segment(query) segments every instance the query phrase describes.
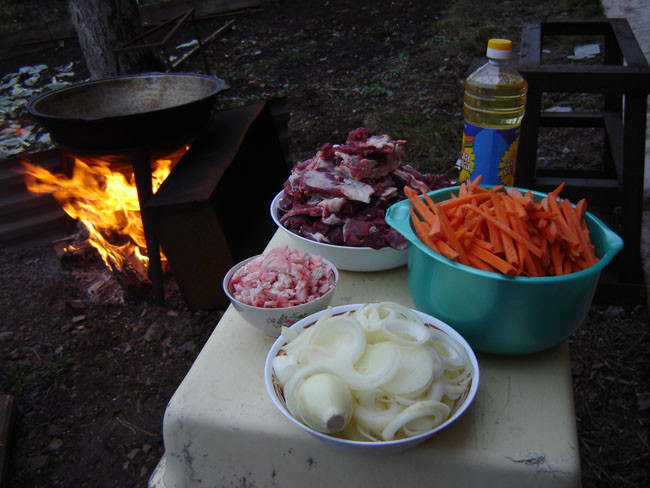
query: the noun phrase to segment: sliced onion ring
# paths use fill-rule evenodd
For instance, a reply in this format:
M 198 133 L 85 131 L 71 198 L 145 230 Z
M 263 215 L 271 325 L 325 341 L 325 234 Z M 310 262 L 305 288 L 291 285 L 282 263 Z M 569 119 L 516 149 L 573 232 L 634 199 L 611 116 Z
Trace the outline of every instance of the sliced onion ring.
M 430 416 L 434 418 L 434 427 L 443 422 L 449 415 L 450 410 L 448 406 L 440 402 L 430 400 L 415 403 L 402 411 L 390 422 L 386 426 L 383 430 L 381 436 L 384 441 L 392 440 L 399 429 L 410 422 L 421 417 Z
M 431 338 L 431 329 L 425 325 L 418 323 L 401 319 L 390 319 L 382 322 L 381 327 L 390 339 L 402 344 L 413 346 L 416 346 L 424 344 Z

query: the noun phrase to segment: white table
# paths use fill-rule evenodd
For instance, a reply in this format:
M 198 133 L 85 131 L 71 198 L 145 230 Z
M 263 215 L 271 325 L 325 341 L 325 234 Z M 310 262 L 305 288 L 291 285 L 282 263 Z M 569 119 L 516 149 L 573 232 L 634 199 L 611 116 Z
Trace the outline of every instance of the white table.
M 316 488 L 426 486 L 449 487 L 551 487 L 580 486 L 580 466 L 567 342 L 547 351 L 522 357 L 509 357 L 478 354 L 481 376 L 476 400 L 459 420 L 421 445 L 399 454 L 377 456 L 353 454 L 330 447 L 294 426 L 276 410 L 266 392 L 263 379 L 265 357 L 274 340 L 244 321 L 231 305 L 227 310 L 166 408 L 163 429 L 165 454 L 149 481 L 150 488 L 195 487 L 303 487 Z M 394 270 L 372 273 L 342 272 L 332 305 L 390 300 L 412 307 L 406 280 L 407 266 Z M 278 231 L 269 244 L 269 249 L 290 242 Z

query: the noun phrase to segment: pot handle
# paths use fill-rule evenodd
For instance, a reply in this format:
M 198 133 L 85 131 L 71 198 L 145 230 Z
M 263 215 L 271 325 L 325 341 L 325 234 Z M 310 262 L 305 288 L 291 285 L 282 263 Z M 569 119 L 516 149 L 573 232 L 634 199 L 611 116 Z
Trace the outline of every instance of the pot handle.
M 599 259 L 603 266 L 609 263 L 619 251 L 621 251 L 624 246 L 624 242 L 622 238 L 599 219 L 591 214 L 590 216 L 602 229 L 603 242 L 602 246 L 606 253 Z
M 401 234 L 412 243 L 417 242 L 418 239 L 413 230 L 410 223 L 410 213 L 408 207 L 408 202 L 404 200 L 393 205 L 388 209 L 385 218 L 387 223 Z

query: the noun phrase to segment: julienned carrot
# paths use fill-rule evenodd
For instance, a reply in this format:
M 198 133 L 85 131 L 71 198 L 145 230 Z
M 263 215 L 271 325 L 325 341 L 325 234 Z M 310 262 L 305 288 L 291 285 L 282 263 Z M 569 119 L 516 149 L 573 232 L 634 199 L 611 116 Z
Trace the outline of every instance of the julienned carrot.
M 434 215 L 432 219 L 431 226 L 429 233 L 432 237 L 439 236 L 441 231 L 439 219 Z M 425 193 L 422 194 L 429 208 L 433 210 L 433 203 L 429 196 Z
M 471 210 L 480 214 L 495 225 L 497 229 L 501 230 L 502 232 L 519 241 L 520 241 L 530 249 L 535 255 L 541 255 L 541 250 L 531 242 L 527 242 L 523 240 L 523 237 L 511 229 L 507 224 L 503 223 L 497 218 L 491 215 L 484 213 L 484 211 L 478 208 L 474 208 L 470 206 L 466 207 Z
M 404 190 L 411 204 L 409 208 L 416 233 L 423 243 L 435 251 L 451 259 L 486 271 L 497 272 L 512 276 L 545 276 L 571 273 L 587 268 L 598 261 L 585 222 L 586 200 L 580 200 L 574 208 L 568 200 L 558 197 L 565 184 L 560 185 L 539 202 L 535 202 L 531 191 L 523 193 L 515 188 L 493 187 L 488 189 L 479 186 L 480 177 L 472 181 L 464 182 L 456 195 L 442 202 L 433 202 L 427 194 L 418 195 L 416 191 L 406 186 Z
M 474 245 L 470 250 L 473 255 L 484 262 L 493 267 L 502 273 L 513 277 L 516 273 L 516 268 L 506 261 L 495 254 L 489 252 L 482 248 L 478 246 Z
M 416 212 L 422 220 L 426 221 L 429 225 L 433 225 L 433 214 L 419 197 L 416 191 L 406 185 L 404 188 L 404 193 L 408 198 Z
M 439 208 L 436 203 L 433 203 L 434 207 L 434 214 L 438 217 L 442 230 L 448 241 L 448 243 L 453 250 L 458 253 L 458 259 L 461 263 L 469 266 L 470 264 L 464 248 L 460 243 L 447 217 L 446 213 Z
M 453 260 L 457 260 L 459 256 L 458 252 L 451 248 L 444 240 L 440 239 L 435 241 L 436 245 L 440 248 L 440 254 L 441 254 L 448 258 Z
M 510 223 L 505 205 L 503 202 L 501 193 L 496 193 L 493 189 L 490 191 L 491 195 L 491 200 L 495 211 L 496 217 L 501 225 L 510 228 Z M 513 266 L 517 266 L 519 262 L 512 236 L 507 232 L 501 232 L 501 238 L 504 250 L 506 260 Z
M 428 231 L 428 225 L 426 222 L 419 220 L 413 209 L 410 206 L 409 209 L 413 225 L 416 231 L 418 238 L 428 246 L 428 247 L 437 252 L 440 252 L 440 248 L 433 240 L 429 238 Z
M 554 193 L 550 193 L 548 197 L 548 202 L 550 210 L 555 214 L 555 222 L 557 223 L 558 229 L 564 239 L 571 242 L 572 244 L 577 245 L 579 244 L 578 238 L 573 231 L 568 225 L 557 203 L 556 198 Z
M 439 204 L 442 209 L 447 210 L 458 207 L 463 204 L 468 203 L 477 202 L 485 200 L 490 199 L 490 192 L 475 194 L 471 194 L 447 200 Z
M 589 232 L 582 224 L 584 221 L 584 207 L 586 206 L 586 202 L 583 198 L 579 203 L 580 209 L 577 204 L 575 208 L 571 206 L 569 202 L 566 199 L 561 202 L 561 207 L 566 217 L 569 224 L 573 229 L 579 239 L 582 253 L 589 267 L 597 261 L 594 253 L 593 246 L 590 241 Z

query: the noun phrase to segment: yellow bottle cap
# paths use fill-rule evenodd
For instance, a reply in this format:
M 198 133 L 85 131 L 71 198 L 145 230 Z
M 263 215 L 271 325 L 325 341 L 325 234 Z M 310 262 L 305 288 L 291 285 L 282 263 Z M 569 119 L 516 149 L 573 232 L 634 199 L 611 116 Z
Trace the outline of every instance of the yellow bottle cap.
M 509 59 L 511 55 L 512 47 L 512 41 L 505 39 L 489 39 L 487 47 L 487 57 L 495 59 Z

